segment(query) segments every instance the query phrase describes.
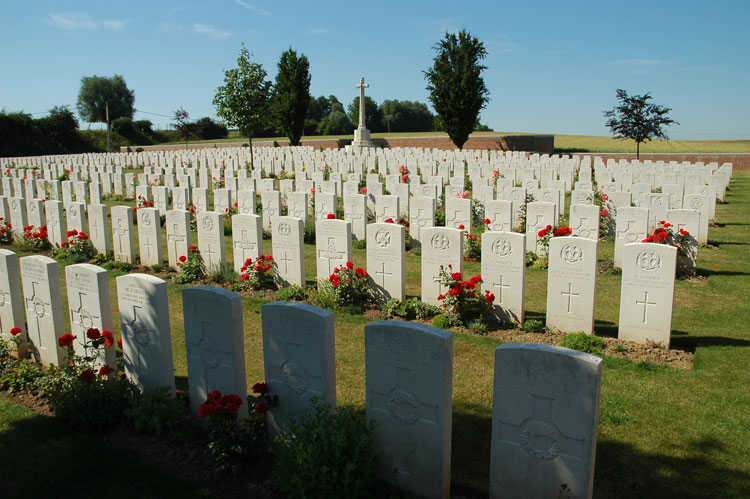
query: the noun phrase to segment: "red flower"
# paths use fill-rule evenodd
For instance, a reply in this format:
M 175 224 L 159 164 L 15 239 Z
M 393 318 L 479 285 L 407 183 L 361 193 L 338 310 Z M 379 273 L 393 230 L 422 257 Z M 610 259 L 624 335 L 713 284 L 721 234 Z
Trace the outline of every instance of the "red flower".
M 254 393 L 257 393 L 263 395 L 267 393 L 268 391 L 268 387 L 267 383 L 263 382 L 258 382 L 253 385 L 252 389 Z
M 235 202 L 234 205 L 234 207 L 238 207 L 238 202 Z
M 95 328 L 89 328 L 86 334 L 88 338 L 94 340 L 98 339 L 101 335 L 99 329 Z
M 679 233 L 684 236 L 689 236 L 690 234 L 689 232 L 684 229 L 679 229 Z
M 456 272 L 451 274 L 451 278 L 456 281 L 461 281 L 462 279 L 462 273 L 458 272 Z
M 439 300 L 443 300 L 447 297 L 445 295 L 441 294 L 439 295 L 438 295 L 437 299 Z
M 384 220 L 384 223 L 395 223 L 393 219 L 391 218 L 387 218 L 389 219 Z
M 58 344 L 60 347 L 64 347 L 69 346 L 73 344 L 73 340 L 77 339 L 77 336 L 75 336 L 69 333 L 66 333 L 58 338 Z
M 195 250 L 196 252 L 198 248 L 196 246 L 192 245 L 189 247 L 189 251 L 194 252 Z
M 98 373 L 99 377 L 107 375 L 112 372 L 114 372 L 114 369 L 106 365 L 104 365 L 99 369 Z
M 487 225 L 491 224 L 491 220 L 489 218 L 485 218 L 484 221 L 485 224 Z
M 104 331 L 103 333 L 102 331 L 101 337 L 106 348 L 107 347 L 112 347 L 114 344 L 114 338 L 113 333 L 108 331 Z
M 335 288 L 339 286 L 340 284 L 340 280 L 339 278 L 335 278 L 332 282 L 333 287 Z
M 95 375 L 93 371 L 89 368 L 86 369 L 80 373 L 80 379 L 86 382 L 90 382 L 94 380 L 95 379 Z
M 327 219 L 334 219 L 336 218 L 335 214 L 330 213 L 327 215 Z
M 362 194 L 366 194 L 367 193 L 367 189 L 366 187 L 362 187 L 360 190 L 360 191 Z
M 200 418 L 204 418 L 213 415 L 216 411 L 218 407 L 210 400 L 205 401 L 199 408 L 198 414 Z
M 314 187 L 313 187 L 309 189 L 311 190 L 310 191 L 311 193 L 315 193 L 316 191 Z
M 268 411 L 268 406 L 266 402 L 262 401 L 260 401 L 255 405 L 255 409 L 254 409 L 257 414 L 264 414 Z
M 228 411 L 234 414 L 238 412 L 239 406 L 241 406 L 243 402 L 239 396 L 233 394 L 229 394 L 221 398 L 220 402 L 222 406 L 226 407 Z
M 544 237 L 548 233 L 548 229 L 544 229 L 538 232 L 538 237 L 540 238 Z
M 661 220 L 658 222 L 660 225 L 664 225 L 666 222 L 665 220 Z
M 354 268 L 353 262 L 349 261 L 347 262 L 346 263 L 346 267 L 350 270 Z
M 22 332 L 21 328 L 15 327 L 10 330 L 10 334 L 15 337 L 16 336 Z
M 606 201 L 609 199 L 607 194 L 602 194 L 602 198 L 605 202 Z
M 185 261 L 186 263 L 187 257 L 185 255 L 181 255 L 179 258 L 179 261 L 184 263 Z
M 462 224 L 458 226 L 459 229 L 464 230 L 465 228 L 466 227 Z
M 355 275 L 360 276 L 364 276 L 365 272 L 361 267 L 357 267 L 355 270 Z
M 495 295 L 488 290 L 485 290 L 485 298 L 486 302 L 490 304 L 494 302 L 495 299 Z
M 602 209 L 600 213 L 602 217 L 606 217 L 610 214 L 609 213 L 608 209 L 604 208 L 606 209 Z
M 123 342 L 122 338 L 118 338 L 117 342 L 120 349 L 121 350 L 123 350 Z

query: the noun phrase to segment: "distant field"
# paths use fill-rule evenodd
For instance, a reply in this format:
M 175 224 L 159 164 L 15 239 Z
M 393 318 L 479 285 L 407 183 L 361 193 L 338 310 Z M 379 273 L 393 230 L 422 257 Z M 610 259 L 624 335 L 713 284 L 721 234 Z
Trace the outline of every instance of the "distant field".
M 750 153 L 750 139 L 745 140 L 658 140 L 645 143 L 641 145 L 641 154 L 656 153 L 670 153 L 674 154 L 695 153 Z M 599 153 L 635 153 L 636 147 L 634 141 L 627 139 L 615 139 L 611 137 L 575 135 L 559 135 L 555 134 L 555 151 L 562 153 L 582 152 Z M 447 136 L 444 132 L 413 132 L 409 133 L 378 133 L 372 134 L 373 138 L 384 137 L 424 137 Z M 208 143 L 247 142 L 246 138 L 239 135 L 238 131 L 232 130 L 227 139 L 213 140 L 191 141 L 191 143 Z M 474 136 L 526 135 L 529 133 L 513 132 L 477 132 Z M 331 136 L 315 136 L 303 137 L 302 140 L 312 140 L 352 138 L 352 135 L 333 135 Z M 287 141 L 286 137 L 273 137 L 271 138 L 257 138 L 253 140 L 259 142 L 274 141 Z M 178 144 L 181 142 L 173 142 L 169 144 Z

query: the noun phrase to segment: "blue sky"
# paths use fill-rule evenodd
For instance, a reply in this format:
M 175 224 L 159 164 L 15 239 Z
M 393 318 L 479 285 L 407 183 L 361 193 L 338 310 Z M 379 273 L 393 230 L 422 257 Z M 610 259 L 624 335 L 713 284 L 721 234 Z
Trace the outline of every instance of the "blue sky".
M 671 139 L 750 139 L 750 29 L 750 1 L 559 1 L 466 1 L 326 1 L 254 0 L 170 1 L 162 0 L 117 2 L 99 1 L 0 0 L 0 109 L 42 114 L 54 105 L 75 105 L 82 76 L 122 74 L 136 96 L 136 119 L 149 119 L 164 129 L 174 110 L 182 105 L 193 118 L 216 115 L 211 102 L 216 88 L 223 83 L 223 70 L 234 66 L 243 41 L 273 79 L 280 53 L 290 46 L 310 59 L 313 96 L 334 94 L 346 105 L 359 93 L 354 87 L 362 75 L 371 86 L 367 93 L 378 102 L 389 99 L 429 101 L 422 72 L 432 64 L 433 45 L 447 32 L 465 28 L 485 43 L 488 54 L 484 76 L 491 100 L 480 119 L 497 131 L 609 135 L 601 112 L 616 105 L 615 90 L 622 87 L 630 93 L 651 92 L 655 103 L 672 108 L 671 117 L 682 124 L 667 130 Z

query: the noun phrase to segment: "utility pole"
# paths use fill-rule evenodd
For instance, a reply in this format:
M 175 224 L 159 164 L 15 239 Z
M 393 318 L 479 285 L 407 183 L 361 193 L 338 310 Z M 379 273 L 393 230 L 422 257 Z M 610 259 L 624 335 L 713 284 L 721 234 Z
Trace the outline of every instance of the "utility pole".
M 108 101 L 105 101 L 105 114 L 107 125 L 107 152 L 109 153 L 111 148 L 110 147 L 110 125 L 109 116 L 108 105 Z

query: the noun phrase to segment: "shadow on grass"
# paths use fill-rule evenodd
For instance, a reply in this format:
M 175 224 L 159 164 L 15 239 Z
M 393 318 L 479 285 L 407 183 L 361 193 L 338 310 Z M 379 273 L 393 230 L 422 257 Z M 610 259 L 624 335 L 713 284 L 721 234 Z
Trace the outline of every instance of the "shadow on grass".
M 554 154 L 578 153 L 587 153 L 592 152 L 590 149 L 582 148 L 554 148 Z
M 741 347 L 750 347 L 750 340 L 736 338 L 716 336 L 682 336 L 673 331 L 672 335 L 673 339 L 671 343 L 671 348 L 681 348 L 689 351 L 693 351 L 698 347 L 724 346 Z
M 719 242 L 713 242 L 713 244 L 718 246 L 720 247 L 726 245 L 749 245 L 750 243 L 741 242 L 733 241 L 723 241 Z
M 89 497 L 97 491 L 109 498 L 132 498 L 171 497 L 178 498 L 209 497 L 206 492 L 146 466 L 133 459 L 114 451 L 112 447 L 99 439 L 80 434 L 52 418 L 36 414 L 17 417 L 18 407 L 4 400 L 0 404 L 0 420 L 5 428 L 0 434 L 0 460 L 3 464 L 1 496 L 5 499 L 41 497 L 70 498 Z
M 595 320 L 595 324 L 594 329 L 596 335 L 606 337 L 617 338 L 618 334 L 618 324 L 611 321 Z
M 750 273 L 728 270 L 713 270 L 702 268 L 696 268 L 696 274 L 702 276 L 710 277 L 711 276 L 743 276 L 750 275 Z
M 707 498 L 711 497 L 734 498 L 750 497 L 750 474 L 717 464 L 717 458 L 726 452 L 726 445 L 713 437 L 689 442 L 684 450 L 687 457 L 680 457 L 646 453 L 620 442 L 598 440 L 594 487 L 594 498 L 639 498 L 648 497 L 671 498 Z

